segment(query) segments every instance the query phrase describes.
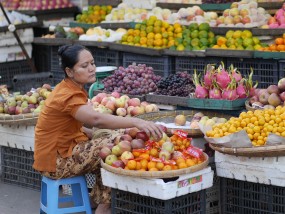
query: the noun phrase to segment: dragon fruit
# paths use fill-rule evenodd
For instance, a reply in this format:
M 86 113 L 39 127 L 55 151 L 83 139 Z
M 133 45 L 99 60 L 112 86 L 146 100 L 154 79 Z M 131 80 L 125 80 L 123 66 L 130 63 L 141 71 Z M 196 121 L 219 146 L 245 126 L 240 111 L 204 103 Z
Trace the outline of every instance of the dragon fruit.
M 200 84 L 199 76 L 197 74 L 195 69 L 194 71 L 193 79 L 193 83 L 194 83 L 196 87 L 195 92 L 195 97 L 198 98 L 207 98 L 208 96 L 208 91 L 205 87 Z
M 232 81 L 231 80 L 229 73 L 225 70 L 223 62 L 221 62 L 221 66 L 219 66 L 218 71 L 216 75 L 216 79 L 217 83 L 222 90 L 227 88 L 228 84 Z

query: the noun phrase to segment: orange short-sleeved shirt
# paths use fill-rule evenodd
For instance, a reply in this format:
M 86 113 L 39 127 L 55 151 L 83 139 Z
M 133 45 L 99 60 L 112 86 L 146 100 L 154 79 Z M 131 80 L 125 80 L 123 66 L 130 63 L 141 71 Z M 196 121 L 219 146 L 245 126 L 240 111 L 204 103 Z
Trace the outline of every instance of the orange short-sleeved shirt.
M 82 128 L 83 124 L 75 119 L 74 116 L 79 107 L 86 104 L 88 99 L 87 92 L 83 89 L 81 89 L 69 79 L 64 79 L 58 84 L 49 96 L 39 116 L 35 130 L 34 162 L 33 167 L 39 171 L 56 172 L 56 162 L 57 154 L 60 154 L 64 158 L 70 156 L 75 145 L 81 142 L 87 141 L 88 137 L 83 133 Z

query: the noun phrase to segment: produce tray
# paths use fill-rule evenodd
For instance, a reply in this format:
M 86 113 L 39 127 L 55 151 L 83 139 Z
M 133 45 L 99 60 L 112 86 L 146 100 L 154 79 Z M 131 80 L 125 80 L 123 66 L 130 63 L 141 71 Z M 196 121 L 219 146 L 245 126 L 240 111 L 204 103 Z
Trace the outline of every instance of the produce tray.
M 243 108 L 245 104 L 246 99 L 237 99 L 232 101 L 228 100 L 207 99 L 201 99 L 193 98 L 188 100 L 188 107 L 203 109 L 209 109 L 228 110 L 237 110 Z
M 255 58 L 270 59 L 285 59 L 285 52 L 276 52 L 260 51 L 254 51 L 253 57 Z
M 206 56 L 213 56 L 230 57 L 239 57 L 248 58 L 252 58 L 254 54 L 254 51 L 246 50 L 238 50 L 220 49 L 209 48 L 207 49 L 206 50 Z
M 34 44 L 47 45 L 53 45 L 57 46 L 59 45 L 72 44 L 76 42 L 72 39 L 60 38 L 47 38 L 35 37 L 33 41 Z M 77 39 L 76 41 L 78 41 Z
M 141 100 L 139 101 L 145 101 L 145 95 L 128 95 L 127 93 L 127 97 L 128 96 L 131 98 L 137 98 Z M 109 94 L 112 92 L 107 92 L 103 90 L 94 90 L 93 93 L 94 97 L 95 96 L 100 93 L 104 92 L 105 93 Z M 123 95 L 122 93 L 121 95 Z
M 185 56 L 194 57 L 204 57 L 206 56 L 206 52 L 204 51 L 179 51 L 167 49 L 163 49 L 162 51 L 163 55 L 178 56 L 183 56 L 187 57 Z
M 116 168 L 107 164 L 102 161 L 101 160 L 101 164 L 102 168 L 110 172 L 122 175 L 143 178 L 171 178 L 176 177 L 180 175 L 184 175 L 189 173 L 193 173 L 203 169 L 207 167 L 209 162 L 209 158 L 207 154 L 203 152 L 203 154 L 205 159 L 206 160 L 201 163 L 187 168 L 174 170 L 164 171 L 143 171 L 131 170 L 127 170 L 120 168 Z
M 150 94 L 146 94 L 146 101 L 152 103 L 156 103 L 170 105 L 184 106 L 187 107 L 188 98 L 189 100 L 190 98 L 191 97 L 186 97 L 172 96 L 162 95 Z
M 258 109 L 254 108 L 251 106 L 250 105 L 248 100 L 246 100 L 245 103 L 246 110 L 250 111 L 254 111 Z
M 174 119 L 177 115 L 183 115 L 185 116 L 187 121 L 191 121 L 196 113 L 200 112 L 209 117 L 223 117 L 227 119 L 228 119 L 232 116 L 222 113 L 215 112 L 200 110 L 179 110 L 175 111 L 169 111 L 153 112 L 140 115 L 136 116 L 136 117 L 149 121 L 158 122 L 169 123 L 173 123 Z M 188 133 L 188 137 L 203 137 L 204 135 L 201 131 L 200 129 L 183 129 L 182 127 L 178 130 L 182 130 Z M 172 133 L 178 129 L 172 128 L 167 128 L 167 134 L 174 134 Z
M 42 26 L 43 22 L 42 24 L 42 21 L 36 21 L 38 22 L 25 23 L 21 24 L 17 24 L 15 25 L 16 29 L 21 29 L 30 28 Z M 8 28 L 8 26 L 2 26 L 4 27 L 0 27 L 0 32 L 4 32 L 9 31 Z
M 150 56 L 161 56 L 162 54 L 162 50 L 155 49 L 153 48 L 139 47 L 131 45 L 127 45 L 116 43 L 110 43 L 109 46 L 110 49 L 120 51 L 133 53 L 142 54 Z
M 226 147 L 209 143 L 211 144 L 209 144 L 212 149 L 221 153 L 237 156 L 256 157 L 273 157 L 284 156 L 285 154 L 285 144 L 268 146 L 248 147 L 237 147 L 239 148 L 231 147 Z
M 108 29 L 115 29 L 121 28 L 128 29 L 133 27 L 134 23 L 130 22 L 103 22 L 96 24 L 81 23 L 77 22 L 70 22 L 69 25 L 71 27 L 81 27 L 87 30 L 88 29 L 92 27 L 95 27 L 100 26 L 101 28 Z

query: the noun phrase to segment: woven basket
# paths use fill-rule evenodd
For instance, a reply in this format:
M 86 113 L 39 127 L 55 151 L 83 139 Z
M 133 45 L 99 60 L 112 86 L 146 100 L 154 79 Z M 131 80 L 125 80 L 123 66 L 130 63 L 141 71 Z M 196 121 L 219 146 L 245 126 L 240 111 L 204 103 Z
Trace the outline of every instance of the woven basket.
M 178 177 L 176 176 L 192 173 L 201 170 L 207 167 L 209 162 L 209 158 L 207 154 L 203 152 L 205 159 L 205 161 L 201 163 L 194 166 L 182 169 L 166 171 L 143 171 L 127 170 L 120 168 L 116 168 L 109 165 L 101 161 L 101 165 L 104 169 L 113 173 L 119 174 L 122 175 L 135 177 L 148 178 L 169 178 Z
M 210 146 L 212 149 L 221 153 L 238 156 L 255 157 L 271 157 L 284 156 L 285 154 L 285 147 L 284 143 L 283 145 L 266 146 L 252 147 L 243 147 L 235 148 L 225 147 L 214 144 L 210 144 Z
M 36 125 L 39 114 L 40 113 L 28 113 L 26 114 L 12 115 L 4 114 L 0 114 L 0 124 L 5 125 L 21 125 L 32 126 Z
M 254 111 L 257 109 L 252 107 L 252 105 L 251 107 L 248 100 L 246 100 L 245 103 L 246 110 L 250 111 Z
M 137 117 L 145 120 L 157 122 L 172 123 L 173 123 L 174 119 L 177 115 L 185 115 L 187 121 L 191 121 L 193 117 L 196 113 L 200 112 L 207 116 L 212 117 L 223 117 L 227 119 L 228 119 L 232 116 L 221 113 L 220 113 L 209 111 L 186 110 L 185 110 L 179 110 L 175 111 L 171 111 L 153 112 L 140 115 L 136 116 Z M 182 130 L 186 132 L 187 132 L 189 137 L 203 137 L 204 135 L 201 131 L 200 129 L 183 129 L 183 127 L 178 130 Z M 173 128 L 169 128 L 167 129 L 168 133 L 166 134 L 172 134 L 172 132 L 178 129 Z

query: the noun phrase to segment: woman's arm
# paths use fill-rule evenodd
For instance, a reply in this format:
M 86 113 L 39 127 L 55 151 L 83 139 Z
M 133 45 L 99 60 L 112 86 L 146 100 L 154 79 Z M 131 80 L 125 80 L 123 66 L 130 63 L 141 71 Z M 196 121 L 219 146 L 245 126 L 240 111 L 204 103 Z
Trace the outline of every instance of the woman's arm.
M 75 118 L 85 124 L 89 125 L 93 127 L 110 129 L 114 129 L 127 128 L 136 127 L 142 131 L 146 132 L 149 136 L 151 135 L 156 139 L 160 139 L 162 136 L 162 132 L 163 134 L 162 128 L 158 125 L 152 122 L 143 120 L 138 118 L 130 117 L 121 117 L 107 114 L 99 113 L 93 110 L 93 107 L 89 105 L 82 105 L 77 111 L 75 115 Z
M 92 139 L 93 135 L 93 132 L 95 132 L 91 129 L 86 127 L 82 127 L 83 131 L 88 137 L 90 139 Z

